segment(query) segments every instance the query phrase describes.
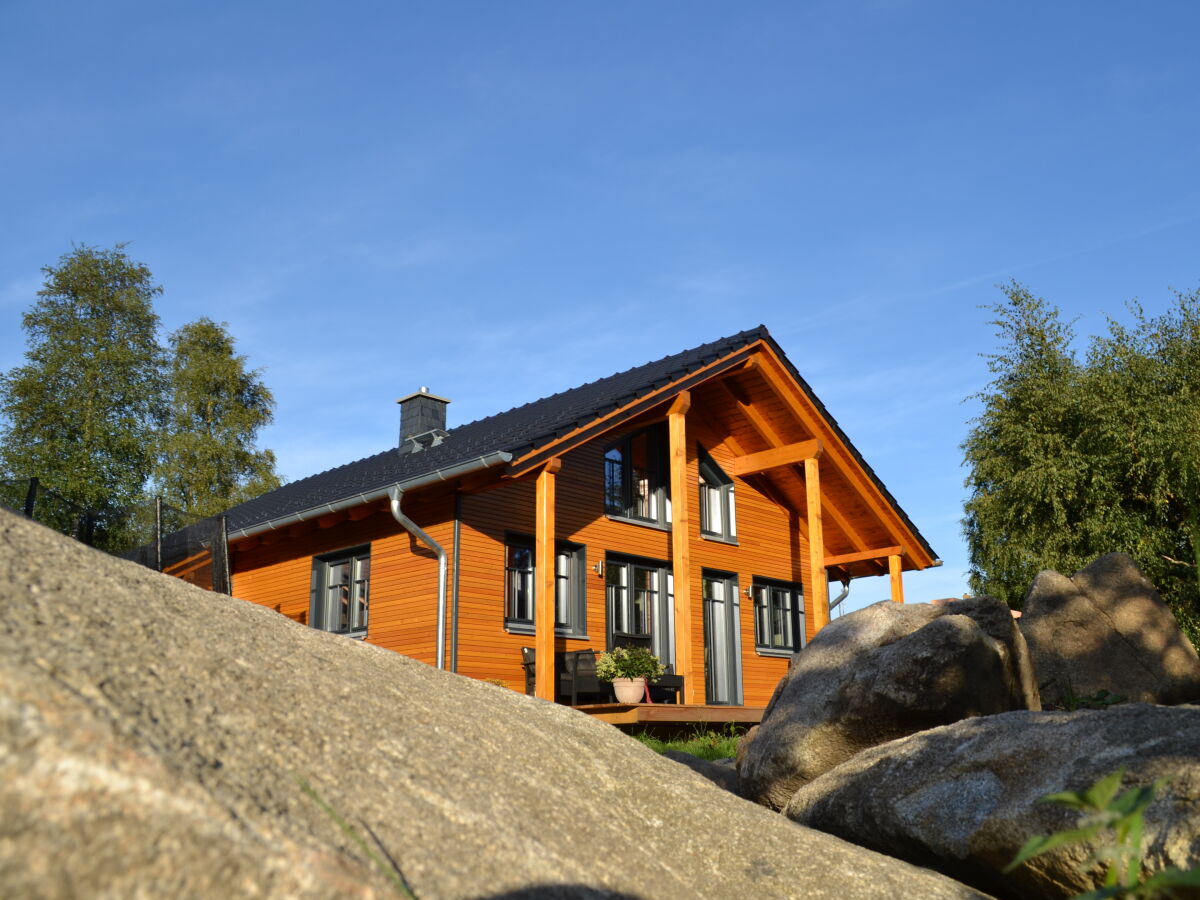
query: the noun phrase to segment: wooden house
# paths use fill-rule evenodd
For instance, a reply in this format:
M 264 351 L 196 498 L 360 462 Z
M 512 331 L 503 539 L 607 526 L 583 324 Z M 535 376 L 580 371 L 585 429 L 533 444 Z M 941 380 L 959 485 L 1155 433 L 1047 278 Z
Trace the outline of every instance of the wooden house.
M 233 594 L 315 627 L 345 634 L 468 676 L 525 688 L 522 648 L 535 647 L 536 695 L 555 698 L 554 654 L 642 641 L 682 676 L 685 704 L 765 706 L 795 651 L 829 620 L 829 584 L 848 586 L 852 578 L 890 574 L 893 599 L 902 603 L 902 572 L 938 565 L 934 552 L 764 328 L 759 327 L 447 431 L 446 400 L 423 390 L 402 399 L 398 447 L 289 484 L 227 512 Z

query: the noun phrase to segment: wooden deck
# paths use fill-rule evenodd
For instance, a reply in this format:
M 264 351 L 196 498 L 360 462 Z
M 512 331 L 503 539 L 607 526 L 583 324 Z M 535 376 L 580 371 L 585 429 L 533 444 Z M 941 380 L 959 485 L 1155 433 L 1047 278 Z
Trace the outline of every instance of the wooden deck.
M 764 707 L 643 703 L 633 704 L 612 703 L 604 704 L 581 705 L 573 708 L 616 726 L 709 724 L 716 725 L 732 723 L 750 726 L 761 722 Z

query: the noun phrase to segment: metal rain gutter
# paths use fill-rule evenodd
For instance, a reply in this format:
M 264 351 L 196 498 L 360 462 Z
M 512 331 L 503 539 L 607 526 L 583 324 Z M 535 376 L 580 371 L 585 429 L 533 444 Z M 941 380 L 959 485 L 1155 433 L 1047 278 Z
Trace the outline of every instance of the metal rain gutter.
M 322 504 L 302 511 L 229 532 L 228 540 L 232 541 L 279 529 L 317 517 L 388 498 L 393 484 L 369 491 L 358 493 L 334 502 Z M 398 483 L 402 490 L 407 491 L 455 478 L 511 461 L 513 454 L 503 451 L 495 451 L 483 456 Z

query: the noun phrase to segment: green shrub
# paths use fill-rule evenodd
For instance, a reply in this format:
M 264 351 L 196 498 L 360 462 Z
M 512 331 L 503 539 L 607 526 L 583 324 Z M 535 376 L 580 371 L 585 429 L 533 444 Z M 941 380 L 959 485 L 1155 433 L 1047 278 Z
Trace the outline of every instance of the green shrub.
M 599 680 L 611 682 L 615 678 L 647 678 L 653 680 L 663 673 L 665 669 L 660 660 L 649 649 L 640 647 L 617 647 L 600 655 L 596 664 L 596 672 Z

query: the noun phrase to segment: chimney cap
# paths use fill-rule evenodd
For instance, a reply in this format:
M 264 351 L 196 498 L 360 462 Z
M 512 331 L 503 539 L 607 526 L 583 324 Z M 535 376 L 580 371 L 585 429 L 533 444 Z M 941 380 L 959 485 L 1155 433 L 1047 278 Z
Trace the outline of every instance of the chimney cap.
M 450 403 L 451 399 L 431 394 L 428 387 L 422 386 L 418 391 L 400 398 L 395 402 L 400 403 L 417 398 L 425 398 L 440 401 L 446 403 Z

